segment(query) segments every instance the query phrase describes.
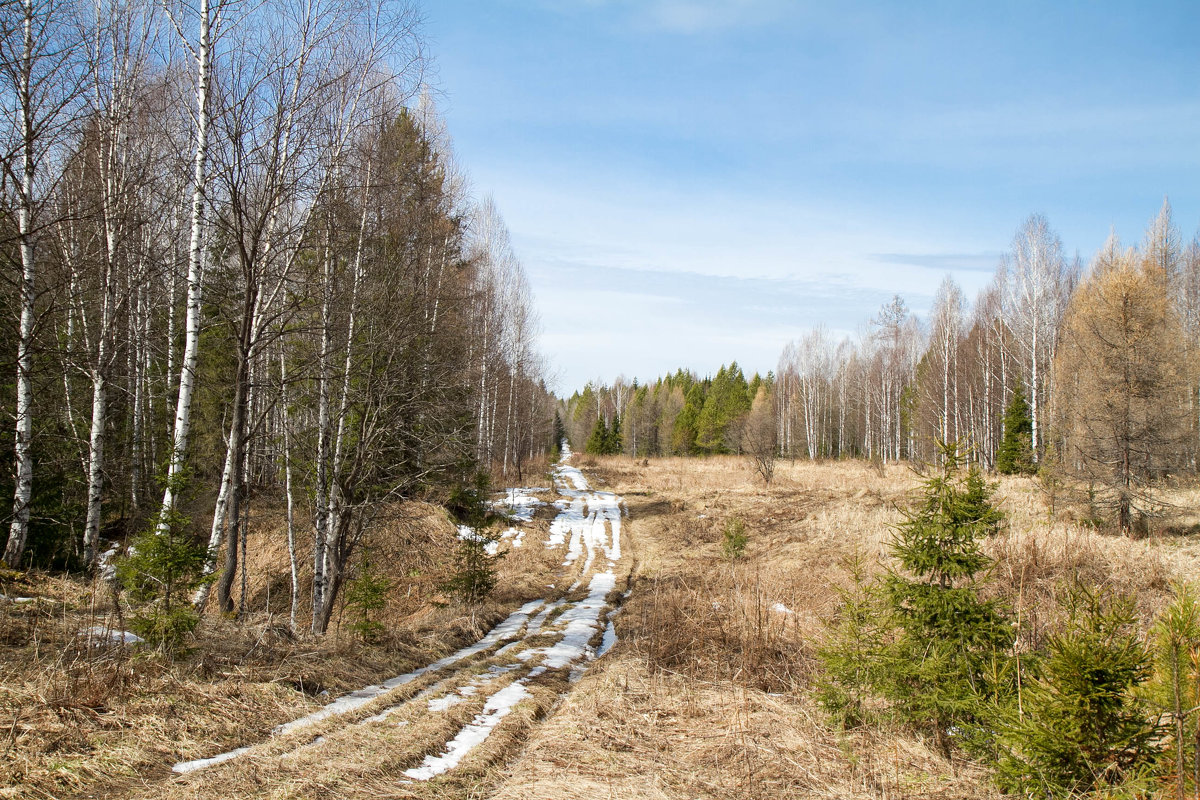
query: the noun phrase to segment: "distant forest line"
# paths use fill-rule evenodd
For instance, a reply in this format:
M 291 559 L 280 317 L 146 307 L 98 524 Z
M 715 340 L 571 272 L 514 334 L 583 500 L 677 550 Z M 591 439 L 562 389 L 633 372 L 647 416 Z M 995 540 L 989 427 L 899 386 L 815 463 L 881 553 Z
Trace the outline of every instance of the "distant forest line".
M 1129 505 L 1159 477 L 1195 471 L 1200 450 L 1196 358 L 1200 342 L 1200 240 L 1183 241 L 1166 200 L 1137 247 L 1125 247 L 1113 234 L 1088 265 L 1064 255 L 1061 242 L 1043 216 L 1033 215 L 1021 225 L 989 284 L 971 304 L 951 276 L 942 281 L 927 320 L 914 315 L 899 295 L 882 307 L 856 338 L 835 339 L 822 327 L 813 328 L 785 347 L 774 372 L 747 378 L 735 362 L 704 378 L 685 370 L 645 383 L 620 378 L 609 385 L 590 384 L 561 403 L 562 422 L 574 445 L 638 456 L 744 453 L 768 436 L 776 456 L 808 459 L 859 457 L 884 462 L 937 460 L 937 441 L 959 443 L 967 460 L 989 470 L 1033 472 L 1048 462 L 1064 466 L 1082 478 L 1112 487 L 1123 526 L 1128 524 Z

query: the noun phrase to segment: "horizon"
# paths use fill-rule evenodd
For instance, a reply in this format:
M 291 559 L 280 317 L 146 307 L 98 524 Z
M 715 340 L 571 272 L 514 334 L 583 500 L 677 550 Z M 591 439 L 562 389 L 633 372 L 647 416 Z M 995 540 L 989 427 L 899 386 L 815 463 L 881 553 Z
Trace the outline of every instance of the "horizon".
M 1185 3 L 1044 5 L 1024 2 L 984 8 L 937 5 L 933 11 L 868 2 L 830 8 L 768 0 L 578 0 L 574 2 L 448 0 L 425 11 L 439 102 L 477 195 L 494 195 L 530 279 L 543 324 L 540 344 L 560 395 L 622 375 L 645 382 L 683 367 L 704 376 L 735 360 L 749 373 L 773 371 L 784 345 L 820 323 L 836 337 L 851 335 L 896 293 L 923 315 L 944 275 L 954 276 L 970 302 L 988 281 L 1017 228 L 1031 213 L 1045 214 L 1067 253 L 1089 262 L 1113 229 L 1125 245 L 1135 245 L 1168 196 L 1181 234 L 1190 240 L 1200 222 L 1200 166 L 1194 144 L 1200 137 L 1200 102 L 1193 93 L 1200 71 L 1190 34 L 1200 21 L 1200 9 Z

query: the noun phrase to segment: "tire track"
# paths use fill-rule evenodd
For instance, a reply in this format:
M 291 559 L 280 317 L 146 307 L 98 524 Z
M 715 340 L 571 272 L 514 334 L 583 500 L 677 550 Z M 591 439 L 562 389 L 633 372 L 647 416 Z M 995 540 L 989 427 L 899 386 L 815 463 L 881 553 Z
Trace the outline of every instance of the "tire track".
M 560 699 L 594 659 L 606 652 L 616 639 L 612 621 L 621 598 L 618 575 L 629 571 L 622 559 L 621 525 L 622 499 L 611 492 L 593 491 L 580 470 L 570 465 L 571 452 L 567 448 L 553 475 L 559 513 L 551 525 L 546 547 L 567 548 L 557 586 L 573 581 L 567 591 L 526 603 L 473 644 L 428 665 L 342 696 L 324 707 L 276 728 L 271 738 L 261 743 L 173 766 L 177 773 L 192 773 L 235 760 L 255 750 L 281 761 L 337 740 L 339 735 L 361 726 L 379 724 L 404 726 L 404 751 L 424 753 L 418 764 L 405 765 L 396 780 L 417 786 L 458 769 L 477 747 L 506 726 L 505 720 L 538 690 L 544 699 L 547 687 L 554 687 Z M 463 725 L 436 724 L 437 715 L 454 714 L 455 718 L 473 712 Z M 527 504 L 528 495 L 514 490 L 508 496 Z M 531 518 L 526 514 L 513 520 L 518 524 Z M 399 724 L 388 721 L 398 715 L 404 718 Z M 510 548 L 521 537 L 510 537 Z M 344 716 L 345 723 L 329 723 Z

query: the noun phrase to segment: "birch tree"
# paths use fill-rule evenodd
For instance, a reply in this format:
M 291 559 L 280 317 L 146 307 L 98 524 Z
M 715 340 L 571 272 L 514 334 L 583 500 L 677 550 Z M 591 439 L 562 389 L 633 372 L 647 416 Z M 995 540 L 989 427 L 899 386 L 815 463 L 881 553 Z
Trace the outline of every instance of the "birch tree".
M 194 83 L 194 102 L 191 186 L 186 284 L 185 343 L 179 367 L 178 388 L 161 511 L 158 526 L 160 533 L 164 533 L 177 499 L 185 470 L 198 356 L 201 324 L 207 224 L 209 174 L 210 132 L 213 111 L 214 77 L 219 62 L 217 48 L 228 15 L 233 9 L 234 0 L 199 0 L 199 7 L 191 7 L 185 2 L 165 6 L 165 12 L 188 58 Z
M 39 247 L 49 224 L 46 214 L 53 192 L 62 175 L 63 149 L 67 146 L 77 117 L 81 85 L 82 53 L 77 36 L 77 8 L 67 0 L 23 0 L 5 5 L 0 14 L 0 157 L 5 178 L 3 199 L 6 217 L 15 219 L 16 249 L 19 261 L 15 266 L 19 315 L 17 332 L 14 461 L 15 484 L 11 525 L 2 561 L 13 567 L 21 562 L 29 532 L 30 506 L 33 490 L 33 355 L 38 298 Z
M 1013 343 L 1027 377 L 1033 428 L 1031 438 L 1034 462 L 1038 460 L 1043 437 L 1044 409 L 1048 392 L 1048 369 L 1056 348 L 1058 330 L 1073 283 L 1067 271 L 1060 241 L 1043 216 L 1034 214 L 1025 221 L 1013 238 L 1011 259 L 1005 287 L 1005 314 L 1014 333 Z
M 93 168 L 83 173 L 95 183 L 99 196 L 95 213 L 102 245 L 98 281 L 93 292 L 99 296 L 98 314 L 92 318 L 93 332 L 83 331 L 89 357 L 87 371 L 92 387 L 91 421 L 88 442 L 86 519 L 83 538 L 83 564 L 89 568 L 93 565 L 100 528 L 108 420 L 110 373 L 117 350 L 118 304 L 129 301 L 128 292 L 118 297 L 123 282 L 128 286 L 142 283 L 142 275 L 131 272 L 137 259 L 130 252 L 140 250 L 134 207 L 146 166 L 144 162 L 145 140 L 135 142 L 133 133 L 157 35 L 157 18 L 153 5 L 109 0 L 96 4 L 86 42 L 88 50 L 87 73 L 88 116 L 94 130 L 92 147 Z M 77 274 L 73 284 L 81 283 Z

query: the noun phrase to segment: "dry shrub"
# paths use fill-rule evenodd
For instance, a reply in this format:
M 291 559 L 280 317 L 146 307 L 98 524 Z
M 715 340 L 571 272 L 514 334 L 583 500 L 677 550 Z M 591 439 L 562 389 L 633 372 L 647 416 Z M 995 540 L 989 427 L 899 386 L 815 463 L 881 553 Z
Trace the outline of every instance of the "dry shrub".
M 812 655 L 801 639 L 788 633 L 787 614 L 773 609 L 776 602 L 768 597 L 760 580 L 746 581 L 745 571 L 728 569 L 657 578 L 637 584 L 634 596 L 623 611 L 622 631 L 632 649 L 643 656 L 651 668 L 708 680 L 726 680 L 764 691 L 793 692 L 806 684 L 811 673 Z

